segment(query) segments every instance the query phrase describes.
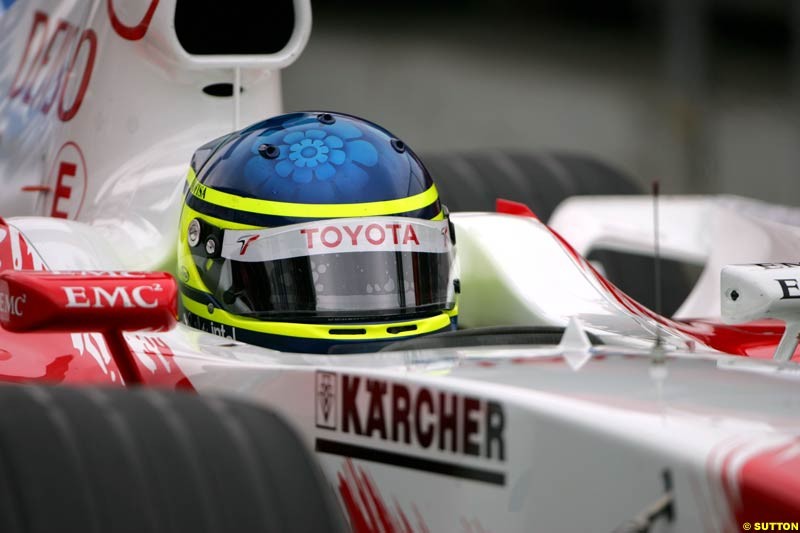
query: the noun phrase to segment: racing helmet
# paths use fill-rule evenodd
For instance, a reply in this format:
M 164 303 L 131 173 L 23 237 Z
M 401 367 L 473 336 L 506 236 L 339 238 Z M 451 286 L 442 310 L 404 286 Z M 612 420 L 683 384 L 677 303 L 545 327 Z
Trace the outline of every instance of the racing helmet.
M 456 328 L 457 313 L 454 229 L 430 175 L 413 151 L 401 140 L 378 125 L 354 116 L 330 112 L 297 112 L 274 117 L 208 143 L 194 152 L 187 178 L 179 232 L 178 271 L 182 320 L 191 326 L 235 340 L 284 351 L 315 353 L 373 352 L 393 341 Z

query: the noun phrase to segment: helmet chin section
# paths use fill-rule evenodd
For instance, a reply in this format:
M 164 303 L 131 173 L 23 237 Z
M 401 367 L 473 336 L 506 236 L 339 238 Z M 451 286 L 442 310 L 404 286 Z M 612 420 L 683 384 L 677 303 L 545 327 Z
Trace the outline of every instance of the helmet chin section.
M 410 322 L 394 323 L 357 323 L 344 326 L 334 325 L 312 326 L 316 329 L 314 337 L 290 335 L 286 333 L 307 333 L 308 324 L 288 323 L 262 323 L 263 330 L 256 331 L 248 328 L 250 324 L 230 325 L 188 311 L 185 305 L 181 305 L 181 321 L 192 327 L 233 341 L 246 343 L 285 352 L 324 354 L 339 354 L 376 352 L 391 343 L 433 333 L 456 330 L 457 318 L 441 313 L 435 316 Z M 221 315 L 217 318 L 225 320 Z

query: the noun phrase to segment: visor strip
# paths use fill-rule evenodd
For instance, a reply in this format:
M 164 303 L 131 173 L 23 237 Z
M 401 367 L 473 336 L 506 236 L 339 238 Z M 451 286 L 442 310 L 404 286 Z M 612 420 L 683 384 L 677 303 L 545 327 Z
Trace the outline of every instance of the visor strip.
M 338 218 L 376 216 L 387 215 L 417 210 L 428 206 L 438 199 L 438 192 L 434 184 L 425 191 L 413 196 L 393 200 L 346 204 L 307 204 L 271 201 L 244 197 L 220 191 L 204 185 L 198 181 L 195 171 L 191 167 L 187 175 L 187 182 L 189 190 L 194 197 L 209 203 L 254 213 L 267 213 L 278 216 L 308 218 Z

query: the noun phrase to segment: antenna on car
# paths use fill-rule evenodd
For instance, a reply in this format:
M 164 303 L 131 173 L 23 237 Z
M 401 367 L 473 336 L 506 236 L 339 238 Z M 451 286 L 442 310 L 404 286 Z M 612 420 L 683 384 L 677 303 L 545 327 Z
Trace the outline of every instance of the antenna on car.
M 660 184 L 658 179 L 652 181 L 653 212 L 654 244 L 654 302 L 655 310 L 658 316 L 662 316 L 662 302 L 661 287 L 662 283 L 661 276 L 660 253 L 659 216 L 659 194 Z M 661 348 L 662 344 L 661 329 L 660 324 L 656 320 L 656 348 Z
M 659 214 L 659 181 L 655 179 L 652 183 L 653 211 L 654 249 L 654 305 L 657 316 L 655 320 L 656 334 L 655 344 L 651 353 L 652 357 L 649 373 L 655 385 L 657 398 L 662 402 L 664 385 L 667 376 L 667 372 L 660 319 L 662 315 L 661 280 L 660 249 Z

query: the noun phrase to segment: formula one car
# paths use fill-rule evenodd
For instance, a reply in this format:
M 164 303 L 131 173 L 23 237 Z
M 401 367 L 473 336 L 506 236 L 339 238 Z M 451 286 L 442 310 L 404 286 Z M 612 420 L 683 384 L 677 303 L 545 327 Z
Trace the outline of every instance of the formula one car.
M 606 203 L 564 208 L 551 219 L 556 227 L 581 229 L 567 240 L 521 203 L 500 200 L 495 211 L 450 213 L 457 237 L 460 286 L 459 331 L 420 337 L 401 327 L 387 332 L 397 339 L 375 353 L 301 353 L 280 351 L 244 343 L 235 330 L 211 326 L 207 332 L 177 321 L 176 249 L 181 204 L 186 194 L 205 194 L 186 174 L 192 154 L 206 142 L 280 111 L 280 70 L 297 58 L 310 34 L 310 6 L 306 1 L 275 2 L 268 18 L 255 18 L 244 3 L 233 2 L 215 18 L 199 16 L 193 3 L 176 0 L 86 3 L 9 1 L 0 18 L 0 174 L 5 192 L 0 201 L 0 371 L 5 381 L 182 389 L 210 398 L 229 396 L 270 410 L 286 420 L 318 461 L 354 531 L 733 531 L 769 522 L 792 524 L 800 520 L 797 336 L 800 326 L 800 265 L 790 262 L 800 234 L 742 218 L 740 223 L 774 243 L 771 253 L 753 247 L 752 265 L 725 268 L 719 294 L 725 324 L 707 292 L 700 297 L 707 318 L 667 318 L 648 309 L 612 284 L 581 253 L 599 245 L 631 251 L 645 250 L 644 237 L 626 238 L 609 223 L 590 235 L 584 217 Z M 717 280 L 724 253 L 701 253 L 684 241 L 676 221 L 669 226 L 663 248 L 668 256 L 712 257 L 701 277 Z M 264 39 L 214 39 L 226 28 Z M 286 505 L 274 492 L 265 491 L 261 506 Z M 357 343 L 365 332 L 344 328 L 340 339 Z M 687 205 L 688 199 L 666 199 L 664 207 Z M 213 459 L 193 466 L 220 471 Z M 274 453 L 296 445 L 284 439 Z M 634 197 L 607 202 L 648 202 Z M 206 505 L 226 504 L 208 495 Z M 313 473 L 297 474 L 314 485 Z

